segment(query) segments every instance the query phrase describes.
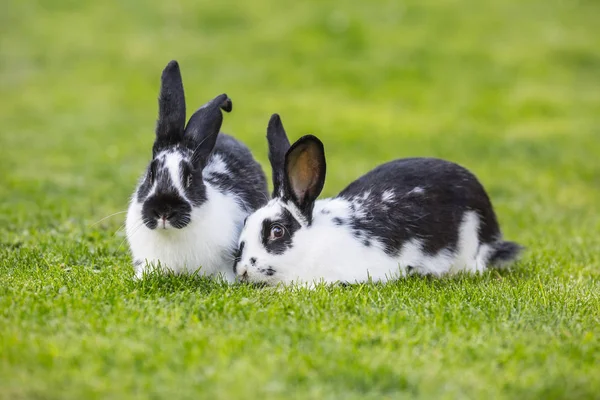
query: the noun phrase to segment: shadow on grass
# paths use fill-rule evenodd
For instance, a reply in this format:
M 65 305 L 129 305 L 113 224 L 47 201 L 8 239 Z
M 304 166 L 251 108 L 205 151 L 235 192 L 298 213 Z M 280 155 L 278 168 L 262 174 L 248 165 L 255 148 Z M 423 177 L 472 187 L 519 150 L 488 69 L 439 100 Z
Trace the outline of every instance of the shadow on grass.
M 438 277 L 430 275 L 412 275 L 387 282 L 369 282 L 359 283 L 341 282 L 337 284 L 326 286 L 334 287 L 336 286 L 342 290 L 354 290 L 357 288 L 366 286 L 382 288 L 388 288 L 396 286 L 406 288 L 404 287 L 416 285 L 442 289 L 462 283 L 471 284 L 481 284 L 490 282 L 507 280 L 509 281 L 529 279 L 538 275 L 537 271 L 529 267 L 529 263 L 519 262 L 505 268 L 493 268 L 481 273 L 477 273 L 459 272 L 455 274 Z
M 226 281 L 200 275 L 198 272 L 191 274 L 177 274 L 170 272 L 165 272 L 154 271 L 144 274 L 143 279 L 133 280 L 133 288 L 139 293 L 147 295 L 160 295 L 181 292 L 192 292 L 206 295 L 214 291 L 223 290 L 231 287 Z
M 303 286 L 268 286 L 264 284 L 243 282 L 229 283 L 220 278 L 203 276 L 196 272 L 192 274 L 179 274 L 154 270 L 145 274 L 142 279 L 133 281 L 133 289 L 140 294 L 152 296 L 159 295 L 165 295 L 182 292 L 191 292 L 201 295 L 208 295 L 212 293 L 230 291 L 253 293 L 269 293 L 275 296 L 294 293 L 307 295 L 311 293 L 323 294 L 325 292 L 332 294 L 342 292 L 354 292 L 358 294 L 363 290 L 396 290 L 400 291 L 426 289 L 443 291 L 461 285 L 483 285 L 496 282 L 527 280 L 537 275 L 536 269 L 529 268 L 523 263 L 518 263 L 510 268 L 498 269 L 492 269 L 479 274 L 460 273 L 450 276 L 438 277 L 414 275 L 388 282 L 374 282 L 354 283 L 342 282 L 330 284 L 324 283 L 315 284 L 311 289 Z

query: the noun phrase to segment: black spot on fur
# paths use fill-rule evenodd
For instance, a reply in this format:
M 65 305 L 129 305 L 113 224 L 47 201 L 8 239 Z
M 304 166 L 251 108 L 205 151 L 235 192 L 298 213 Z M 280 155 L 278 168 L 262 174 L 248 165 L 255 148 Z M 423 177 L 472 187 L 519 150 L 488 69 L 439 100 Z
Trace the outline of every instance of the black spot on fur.
M 139 260 L 134 260 L 133 263 L 134 267 L 138 267 L 142 265 L 143 263 L 143 261 Z
M 237 265 L 241 260 L 242 254 L 243 256 L 243 251 L 245 246 L 245 242 L 243 240 L 240 244 L 239 248 L 236 251 L 234 255 L 234 258 L 233 271 L 235 275 L 237 272 Z
M 164 159 L 153 159 L 148 166 L 145 174 L 144 179 L 141 184 L 137 191 L 136 198 L 138 202 L 142 202 L 147 197 L 155 182 L 157 178 L 159 168 L 164 168 Z
M 138 190 L 136 194 L 136 199 L 138 203 L 141 203 L 148 195 L 152 187 L 152 183 L 149 177 L 146 174 L 143 181 L 139 187 Z
M 265 274 L 263 275 L 272 276 L 275 274 L 275 270 L 271 267 L 270 267 L 263 269 L 259 269 L 259 272 Z
M 334 217 L 332 220 L 333 223 L 339 226 L 345 225 L 344 224 L 344 220 L 338 217 Z
M 443 249 L 456 250 L 460 226 L 466 211 L 475 211 L 480 219 L 479 237 L 481 242 L 486 243 L 495 242 L 500 235 L 498 224 L 491 204 L 485 191 L 474 175 L 459 165 L 443 160 L 428 158 L 412 158 L 397 160 L 381 165 L 352 183 L 337 196 L 349 201 L 352 216 L 348 222 L 352 229 L 364 232 L 366 236 L 383 244 L 386 254 L 397 255 L 406 241 L 417 238 L 423 242 L 423 251 L 429 254 L 436 254 Z M 393 201 L 382 202 L 383 194 L 391 191 Z M 423 192 L 416 196 L 410 194 L 415 187 L 423 187 Z
M 184 189 L 185 195 L 190 201 L 194 207 L 199 207 L 207 200 L 206 193 L 206 188 L 203 179 L 203 171 L 200 169 L 194 168 L 190 162 L 186 160 L 180 162 L 181 177 L 180 175 L 181 185 Z
M 274 220 L 265 219 L 262 224 L 262 229 L 261 236 L 263 245 L 270 254 L 281 254 L 292 247 L 293 247 L 292 240 L 295 233 L 297 231 L 301 228 L 301 225 L 286 208 L 284 209 L 280 217 Z M 275 224 L 279 224 L 284 230 L 284 235 L 280 238 L 272 240 L 270 238 L 271 229 Z
M 362 242 L 365 247 L 370 247 L 371 245 L 371 241 L 367 239 L 364 239 L 363 242 Z

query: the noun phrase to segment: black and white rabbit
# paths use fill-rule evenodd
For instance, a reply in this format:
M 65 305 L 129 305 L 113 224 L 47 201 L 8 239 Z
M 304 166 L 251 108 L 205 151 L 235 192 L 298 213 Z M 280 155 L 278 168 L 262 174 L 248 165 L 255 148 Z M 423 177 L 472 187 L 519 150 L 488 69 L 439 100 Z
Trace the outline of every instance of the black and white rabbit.
M 149 268 L 158 267 L 179 273 L 199 271 L 204 275 L 220 275 L 228 281 L 235 280 L 232 267 L 240 233 L 245 217 L 268 202 L 268 191 L 265 174 L 246 146 L 237 140 L 225 134 L 219 134 L 223 118 L 221 110 L 229 112 L 232 108 L 231 100 L 224 94 L 218 96 L 197 110 L 186 125 L 186 111 L 183 84 L 178 63 L 171 60 L 162 73 L 156 136 L 152 151 L 153 158 L 140 181 L 130 202 L 126 222 L 126 233 L 133 259 L 137 279 Z
M 488 266 L 506 263 L 516 259 L 521 247 L 515 243 L 503 241 L 493 208 L 485 191 L 474 175 L 457 164 L 435 158 L 417 158 L 399 159 L 379 166 L 353 182 L 334 198 L 316 200 L 324 185 L 326 165 L 323 143 L 313 135 L 302 136 L 291 147 L 278 114 L 271 117 L 267 132 L 274 187 L 273 200 L 248 217 L 241 235 L 234 269 L 239 280 L 267 284 L 289 283 L 342 282 L 388 281 L 410 274 L 417 274 L 438 276 L 459 271 L 484 271 Z

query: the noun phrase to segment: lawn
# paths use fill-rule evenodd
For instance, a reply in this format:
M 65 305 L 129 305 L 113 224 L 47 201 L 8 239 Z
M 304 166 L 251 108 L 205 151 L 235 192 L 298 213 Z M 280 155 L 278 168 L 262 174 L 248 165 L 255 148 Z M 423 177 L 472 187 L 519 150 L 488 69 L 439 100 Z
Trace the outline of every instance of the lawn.
M 2 399 L 226 399 L 539 398 L 600 398 L 600 5 L 599 1 L 515 0 L 298 1 L 255 0 L 235 3 L 185 0 L 4 0 L 0 9 L 0 393 Z M 192 277 L 157 277 L 135 283 L 122 227 L 124 211 L 135 184 L 151 154 L 160 71 L 171 58 L 180 61 L 190 111 L 223 91 L 233 99 L 234 111 L 225 116 L 223 129 L 246 141 L 262 164 L 268 168 L 265 130 L 270 113 L 279 112 L 292 140 L 311 132 L 323 139 L 329 160 L 325 194 L 332 195 L 373 166 L 397 157 L 434 156 L 456 161 L 479 176 L 491 197 L 506 237 L 528 247 L 521 261 L 508 271 L 440 279 L 411 278 L 389 284 L 277 291 L 241 285 L 230 286 Z

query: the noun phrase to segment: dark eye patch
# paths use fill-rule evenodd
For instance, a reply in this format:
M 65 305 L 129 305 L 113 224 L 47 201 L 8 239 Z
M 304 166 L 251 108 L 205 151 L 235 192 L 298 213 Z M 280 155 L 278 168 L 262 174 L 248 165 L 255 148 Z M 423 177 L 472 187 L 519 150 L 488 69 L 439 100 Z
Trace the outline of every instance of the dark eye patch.
M 265 219 L 262 224 L 261 238 L 263 245 L 267 251 L 272 254 L 280 254 L 293 247 L 292 239 L 296 231 L 297 231 L 301 228 L 300 224 L 287 209 L 284 209 L 281 216 L 276 219 Z M 284 229 L 283 237 L 272 240 L 270 238 L 271 234 L 271 230 L 274 224 L 280 224 Z
M 148 195 L 154 183 L 157 178 L 159 164 L 161 164 L 160 160 L 154 158 L 149 165 L 147 172 L 146 177 L 139 188 L 137 194 L 137 201 L 142 202 Z
M 152 184 L 156 178 L 157 174 L 157 160 L 153 160 L 150 165 L 148 178 Z
M 241 260 L 242 254 L 243 256 L 243 250 L 246 242 L 242 241 L 239 247 L 235 253 L 234 258 L 233 271 L 235 275 L 237 272 L 237 265 Z
M 186 161 L 181 161 L 180 164 L 181 175 L 182 181 L 184 187 L 187 186 L 188 179 L 191 177 L 192 173 L 193 172 L 190 164 Z
M 186 158 L 180 162 L 180 167 L 183 190 L 186 196 L 194 206 L 200 206 L 206 199 L 206 191 L 205 186 L 202 180 L 202 169 L 194 169 L 192 165 Z M 188 181 L 192 181 L 190 185 L 188 185 Z
M 268 268 L 260 269 L 259 268 L 259 272 L 267 276 L 272 276 L 274 275 L 276 271 L 271 267 L 266 267 Z

